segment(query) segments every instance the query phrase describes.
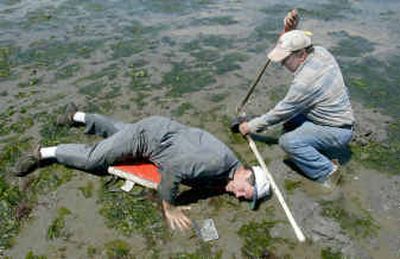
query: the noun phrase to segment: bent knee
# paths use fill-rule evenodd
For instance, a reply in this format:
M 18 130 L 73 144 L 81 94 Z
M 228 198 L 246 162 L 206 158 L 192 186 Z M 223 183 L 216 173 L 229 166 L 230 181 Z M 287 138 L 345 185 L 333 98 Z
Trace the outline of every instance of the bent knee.
M 297 147 L 298 147 L 300 143 L 297 137 L 295 137 L 289 133 L 282 135 L 279 139 L 279 144 L 281 148 L 287 152 L 291 152 L 293 150 Z
M 88 159 L 87 159 L 85 164 L 84 166 L 84 170 L 87 171 L 93 172 L 94 171 L 102 170 L 106 169 L 103 162 L 102 163 L 101 159 L 90 158 Z

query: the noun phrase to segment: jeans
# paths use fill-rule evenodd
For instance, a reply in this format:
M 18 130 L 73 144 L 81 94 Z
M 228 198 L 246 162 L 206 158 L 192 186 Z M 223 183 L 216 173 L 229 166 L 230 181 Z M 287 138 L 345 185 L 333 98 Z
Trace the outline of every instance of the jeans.
M 313 180 L 318 180 L 326 178 L 333 170 L 333 163 L 325 154 L 331 154 L 346 149 L 348 144 L 351 140 L 353 133 L 352 129 L 318 125 L 310 121 L 306 120 L 299 124 L 299 118 L 296 118 L 294 122 L 297 124 L 295 129 L 291 128 L 292 130 L 283 134 L 279 140 L 279 144 L 288 155 L 294 164 L 309 178 Z

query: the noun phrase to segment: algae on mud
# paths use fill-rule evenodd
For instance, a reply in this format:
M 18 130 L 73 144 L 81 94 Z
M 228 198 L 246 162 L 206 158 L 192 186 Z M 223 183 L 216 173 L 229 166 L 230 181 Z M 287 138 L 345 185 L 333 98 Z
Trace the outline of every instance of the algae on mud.
M 84 186 L 82 186 L 78 188 L 81 192 L 84 197 L 87 198 L 91 198 L 93 195 L 93 184 L 91 181 L 89 182 Z
M 68 42 L 53 40 L 41 40 L 31 43 L 28 50 L 20 50 L 16 51 L 15 57 L 14 57 L 18 65 L 25 65 L 43 66 L 49 69 L 53 69 L 58 66 L 62 66 L 69 60 L 73 58 L 82 58 L 86 59 L 90 57 L 91 53 L 97 49 L 103 46 L 102 42 L 95 40 L 89 40 L 85 42 Z
M 200 18 L 193 20 L 194 21 L 190 23 L 190 26 L 209 25 L 231 25 L 236 24 L 239 22 L 235 20 L 233 16 L 217 16 L 215 17 Z
M 243 239 L 243 245 L 242 250 L 243 256 L 251 258 L 259 258 L 264 257 L 275 256 L 273 252 L 275 250 L 278 243 L 282 244 L 288 241 L 283 238 L 273 237 L 271 234 L 271 230 L 278 222 L 265 220 L 259 223 L 255 222 L 250 222 L 243 225 L 238 232 L 239 236 Z
M 370 213 L 365 210 L 361 208 L 358 208 L 357 212 L 350 212 L 345 209 L 343 199 L 332 201 L 323 201 L 320 203 L 322 207 L 322 215 L 333 219 L 337 221 L 342 229 L 352 236 L 356 238 L 364 238 L 372 236 L 376 234 L 380 227 L 373 218 Z
M 172 255 L 168 258 L 175 259 L 195 259 L 208 258 L 219 259 L 223 258 L 223 251 L 220 250 L 214 251 L 212 244 L 204 242 L 200 242 L 202 243 L 197 244 L 196 249 L 194 252 L 180 252 Z
M 124 1 L 115 2 L 70 0 L 33 2 L 17 0 L 7 0 L 0 6 L 11 5 L 0 11 L 6 17 L 0 24 L 2 30 L 13 39 L 4 39 L 2 46 L 15 45 L 5 56 L 0 56 L 0 82 L 21 87 L 17 89 L 5 85 L 0 92 L 4 107 L 0 128 L 3 132 L 2 139 L 8 155 L 12 148 L 8 145 L 24 145 L 22 138 L 39 133 L 43 135 L 45 144 L 51 145 L 63 142 L 87 142 L 88 138 L 83 138 L 77 129 L 56 129 L 44 114 L 47 110 L 45 103 L 52 107 L 57 106 L 53 99 L 64 103 L 73 98 L 87 104 L 86 110 L 106 114 L 143 116 L 158 110 L 168 117 L 173 113 L 192 125 L 197 125 L 211 130 L 241 152 L 245 159 L 250 160 L 252 156 L 241 151 L 247 146 L 242 136 L 228 133 L 229 119 L 223 119 L 231 107 L 222 101 L 231 101 L 231 93 L 238 94 L 236 87 L 245 81 L 243 62 L 250 68 L 258 53 L 272 46 L 282 26 L 282 17 L 292 6 L 283 4 L 235 1 L 226 6 L 219 1 Z M 363 10 L 361 15 L 369 14 L 363 22 L 355 15 L 366 1 L 327 0 L 323 2 L 297 1 L 306 25 L 322 27 L 320 31 L 314 31 L 316 38 L 322 36 L 324 40 L 337 39 L 336 51 L 354 99 L 374 107 L 382 108 L 385 113 L 398 117 L 397 92 L 397 62 L 381 56 L 386 47 L 363 29 L 376 26 L 370 22 L 397 21 L 394 11 Z M 88 257 L 95 258 L 107 255 L 107 247 L 112 251 L 108 255 L 123 254 L 127 257 L 180 258 L 229 257 L 231 251 L 216 251 L 220 243 L 214 243 L 204 247 L 196 242 L 191 242 L 191 248 L 180 247 L 180 253 L 175 254 L 163 249 L 174 242 L 157 237 L 154 245 L 150 248 L 136 250 L 129 246 L 124 252 L 124 245 L 111 247 L 112 240 L 104 238 L 99 246 L 78 244 L 76 248 L 81 254 L 84 248 Z M 364 146 L 352 146 L 353 156 L 365 166 L 396 175 L 399 170 L 397 159 L 399 150 L 397 129 L 393 129 L 389 139 L 383 143 L 371 142 Z M 33 192 L 40 188 L 49 191 L 68 180 L 71 173 L 58 166 L 50 168 L 55 174 L 40 170 L 26 179 L 34 184 Z M 209 199 L 207 212 L 218 217 L 227 210 L 241 211 L 238 203 L 228 195 Z M 311 257 L 341 258 L 358 249 L 358 238 L 348 235 L 351 241 L 344 255 L 340 255 L 341 244 L 334 243 L 335 250 L 327 248 L 313 252 Z M 165 69 L 175 66 L 172 62 L 182 63 L 189 80 L 184 85 L 172 75 L 169 85 L 152 85 L 165 78 Z M 92 84 L 104 84 L 99 93 L 86 88 L 91 96 L 79 97 L 77 91 Z M 230 53 L 248 54 L 249 60 L 233 60 L 234 65 L 221 61 Z M 148 66 L 125 67 L 136 58 L 145 58 Z M 349 46 L 359 40 L 368 51 L 377 50 L 378 55 L 371 57 L 364 49 Z M 19 13 L 25 2 L 29 3 L 27 12 L 23 13 L 20 19 L 12 20 L 10 14 Z M 264 92 L 272 102 L 281 99 L 279 93 L 272 90 Z M 207 74 L 200 82 L 201 87 L 191 88 L 198 78 L 197 70 Z M 57 249 L 65 251 L 66 242 L 59 240 L 51 244 Z M 77 53 L 79 46 L 93 40 L 101 45 L 88 46 Z M 91 191 L 89 185 L 81 186 L 79 194 L 88 195 Z M 300 256 L 288 248 L 283 256 L 296 258 Z M 17 255 L 16 250 L 24 249 L 24 244 L 16 244 L 15 249 L 4 250 Z M 8 168 L 14 163 L 6 158 L 7 162 L 0 162 L 0 168 Z M 33 68 L 38 70 L 40 77 L 26 77 Z M 182 49 L 183 43 L 193 39 L 192 48 Z M 7 189 L 13 197 L 12 183 L 6 179 Z M 10 129 L 20 130 L 21 137 L 15 138 Z M 277 253 L 286 248 L 284 244 L 276 243 Z M 60 54 L 51 49 L 52 42 L 60 47 Z M 286 184 L 290 192 L 298 185 L 294 182 Z M 119 42 L 127 43 L 119 50 L 112 49 Z M 17 204 L 32 202 L 17 196 Z M 80 71 L 86 76 L 89 71 L 96 71 L 80 81 Z M 330 26 L 345 25 L 338 33 Z M 23 43 L 15 36 L 21 32 L 25 33 L 19 39 L 29 39 Z M 239 244 L 233 257 L 241 257 Z M 394 25 L 389 25 L 393 34 L 399 31 Z M 34 141 L 29 140 L 29 145 L 20 150 L 29 150 Z M 362 55 L 364 59 L 356 60 L 354 53 Z M 5 215 L 0 224 L 12 218 Z M 65 40 L 73 45 L 61 47 Z M 42 177 L 40 183 L 29 178 Z M 219 38 L 218 33 L 222 29 L 225 36 Z M 389 35 L 395 43 L 398 35 Z M 29 115 L 33 120 L 33 125 L 29 126 Z M 396 128 L 395 123 L 389 123 L 388 127 Z M 29 252 L 30 248 L 23 251 L 22 257 Z M 141 77 L 141 70 L 146 71 L 146 76 Z M 247 217 L 242 217 L 243 223 L 248 223 Z M 217 33 L 212 37 L 203 36 L 211 33 Z M 40 108 L 39 115 L 31 112 Z M 26 193 L 36 199 L 39 195 Z M 150 44 L 143 48 L 140 42 Z M 32 258 L 41 258 L 30 252 Z M 57 89 L 48 83 L 58 84 Z M 16 103 L 12 99 L 23 98 Z M 31 26 L 25 23 L 32 19 Z M 385 231 L 383 226 L 378 236 Z M 237 71 L 228 75 L 224 72 Z M 178 86 L 174 95 L 175 82 Z M 352 35 L 362 35 L 362 39 Z M 225 84 L 218 83 L 221 78 Z M 164 95 L 168 92 L 174 97 Z M 380 175 L 385 178 L 394 176 Z M 38 253 L 35 246 L 32 251 Z
M 346 14 L 351 13 L 353 14 L 359 12 L 359 10 L 355 8 L 352 1 L 346 0 L 330 0 L 326 3 L 322 3 L 314 4 L 313 8 L 307 9 L 309 8 L 298 8 L 299 13 L 300 13 L 305 17 L 309 17 L 320 20 L 329 21 L 339 19 L 347 19 Z
M 160 84 L 169 88 L 169 95 L 174 96 L 180 96 L 184 94 L 193 92 L 198 91 L 207 86 L 211 84 L 216 82 L 214 78 L 211 70 L 206 68 L 198 69 L 192 68 L 184 63 L 175 63 L 171 71 L 166 73 L 163 77 L 163 82 Z
M 334 37 L 339 39 L 338 45 L 334 47 L 330 50 L 335 56 L 342 57 L 340 56 L 349 57 L 361 57 L 366 54 L 372 53 L 375 49 L 375 44 L 367 39 L 363 37 L 350 35 L 345 31 L 339 31 L 337 32 L 333 32 L 329 34 Z
M 0 79 L 7 78 L 11 75 L 11 69 L 9 57 L 11 53 L 11 48 L 7 47 L 0 47 Z
M 60 69 L 56 71 L 55 76 L 57 80 L 67 79 L 68 78 L 72 77 L 81 69 L 81 65 L 78 63 L 73 63 L 60 68 Z
M 343 254 L 339 251 L 334 251 L 334 250 L 330 248 L 326 248 L 321 250 L 321 259 L 340 259 L 345 258 Z
M 56 239 L 60 238 L 67 239 L 70 235 L 65 228 L 65 217 L 66 217 L 71 214 L 71 212 L 68 208 L 62 207 L 58 209 L 56 217 L 53 220 L 47 230 L 47 238 L 50 240 Z
M 1 209 L 1 215 L 0 219 L 2 227 L 0 230 L 0 248 L 8 248 L 12 246 L 15 238 L 24 222 L 24 219 L 29 217 L 30 209 L 36 204 L 39 194 L 44 194 L 55 189 L 73 177 L 69 169 L 60 168 L 61 172 L 54 172 L 57 166 L 55 166 L 42 171 L 38 177 L 37 175 L 26 182 L 23 190 L 16 186 L 10 185 L 3 175 L 0 178 L 0 197 L 2 202 L 0 203 Z M 3 148 L 3 151 L 0 156 L 0 171 L 4 172 L 8 172 L 14 164 L 17 158 L 21 156 L 23 150 L 27 150 L 31 144 L 31 140 L 22 138 L 22 139 L 14 141 Z
M 129 258 L 131 257 L 129 253 L 131 248 L 130 249 L 130 245 L 126 242 L 122 240 L 114 240 L 105 244 L 106 253 L 109 259 L 110 258 Z
M 26 254 L 25 259 L 47 259 L 47 257 L 43 255 L 35 255 L 33 251 L 30 251 Z
M 172 110 L 172 114 L 177 117 L 181 117 L 183 115 L 187 113 L 187 111 L 192 110 L 194 108 L 192 104 L 188 102 L 185 102 L 181 104 L 173 111 Z
M 292 180 L 290 179 L 286 179 L 284 180 L 284 184 L 285 190 L 286 190 L 288 194 L 293 194 L 294 190 L 300 187 L 301 185 L 301 181 Z
M 156 241 L 156 239 L 163 238 L 166 233 L 166 231 L 162 218 L 162 214 L 157 204 L 146 198 L 145 193 L 150 191 L 139 187 L 134 188 L 129 194 L 122 191 L 113 191 L 109 188 L 117 188 L 118 184 L 111 187 L 107 185 L 106 179 L 102 179 L 102 186 L 99 194 L 100 214 L 105 217 L 106 225 L 117 230 L 117 231 L 126 236 L 130 236 L 135 233 L 143 235 L 147 242 L 146 243 L 150 250 Z

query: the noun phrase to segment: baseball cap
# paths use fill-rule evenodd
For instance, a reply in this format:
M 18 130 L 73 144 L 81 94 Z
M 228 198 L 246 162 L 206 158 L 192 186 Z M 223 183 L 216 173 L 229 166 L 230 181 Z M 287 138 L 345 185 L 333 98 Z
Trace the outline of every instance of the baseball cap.
M 255 182 L 254 187 L 253 196 L 252 200 L 250 204 L 250 207 L 253 211 L 257 206 L 257 202 L 261 199 L 269 195 L 270 191 L 270 183 L 267 177 L 266 172 L 259 166 L 253 166 L 252 169 L 253 173 L 255 177 Z
M 273 50 L 268 53 L 268 57 L 271 61 L 276 62 L 280 62 L 290 55 L 294 51 L 296 51 L 307 47 L 312 44 L 311 37 L 312 33 L 308 31 L 296 30 L 291 30 L 291 31 L 284 33 L 279 39 L 277 44 Z

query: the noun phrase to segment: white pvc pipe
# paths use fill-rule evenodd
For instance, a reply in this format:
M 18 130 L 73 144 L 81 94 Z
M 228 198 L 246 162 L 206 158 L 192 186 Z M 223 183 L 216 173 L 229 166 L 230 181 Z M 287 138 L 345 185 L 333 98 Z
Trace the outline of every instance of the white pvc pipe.
M 266 165 L 257 148 L 255 143 L 251 137 L 252 136 L 246 135 L 246 138 L 249 144 L 251 150 L 252 150 L 256 157 L 261 167 L 265 172 L 270 182 L 273 191 L 278 199 L 294 231 L 299 242 L 304 242 L 306 238 L 298 225 L 295 220 L 281 193 Z

